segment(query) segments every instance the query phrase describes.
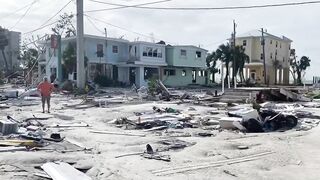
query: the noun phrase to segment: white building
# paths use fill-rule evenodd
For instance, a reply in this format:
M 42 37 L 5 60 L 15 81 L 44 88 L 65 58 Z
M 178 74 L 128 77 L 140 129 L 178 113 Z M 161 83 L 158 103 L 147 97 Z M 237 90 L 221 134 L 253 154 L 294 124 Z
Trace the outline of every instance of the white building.
M 265 45 L 265 49 L 266 71 L 267 81 L 270 84 L 289 84 L 289 72 L 290 64 L 289 60 L 290 56 L 290 51 L 292 40 L 284 36 L 277 36 L 264 32 Z M 245 71 L 244 71 L 246 79 L 250 78 L 256 80 L 256 82 L 263 84 L 264 83 L 264 73 L 263 54 L 263 50 L 261 42 L 262 38 L 262 32 L 258 30 L 254 30 L 247 33 L 238 35 L 236 38 L 236 45 L 239 45 L 245 47 L 245 52 L 250 58 L 250 62 L 245 64 Z

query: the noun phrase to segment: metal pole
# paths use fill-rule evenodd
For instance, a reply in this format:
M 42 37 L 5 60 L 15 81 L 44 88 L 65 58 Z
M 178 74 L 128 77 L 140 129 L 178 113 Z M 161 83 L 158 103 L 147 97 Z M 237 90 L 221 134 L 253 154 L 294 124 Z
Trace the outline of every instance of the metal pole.
M 265 29 L 261 28 L 262 34 L 262 41 L 261 41 L 263 53 L 263 58 L 264 72 L 264 80 L 265 84 L 267 84 L 268 87 L 269 85 L 269 83 L 267 83 L 266 71 L 266 67 L 265 52 L 265 43 L 264 34 L 264 30 Z
M 57 36 L 58 46 L 58 59 L 57 74 L 57 79 L 59 83 L 62 83 L 62 65 L 61 61 L 62 57 L 62 49 L 61 36 L 59 35 Z
M 85 77 L 86 75 L 84 65 L 84 39 L 83 41 L 84 34 L 83 15 L 83 0 L 79 0 L 75 1 L 77 2 L 77 87 L 80 89 L 84 89 L 85 87 Z
M 233 73 L 232 73 L 234 82 L 231 83 L 234 83 L 234 88 L 236 88 L 236 64 L 235 66 L 236 60 L 235 54 L 236 46 L 236 39 L 235 41 L 236 33 L 236 24 L 234 19 L 233 22 L 233 53 L 234 51 L 233 58 Z

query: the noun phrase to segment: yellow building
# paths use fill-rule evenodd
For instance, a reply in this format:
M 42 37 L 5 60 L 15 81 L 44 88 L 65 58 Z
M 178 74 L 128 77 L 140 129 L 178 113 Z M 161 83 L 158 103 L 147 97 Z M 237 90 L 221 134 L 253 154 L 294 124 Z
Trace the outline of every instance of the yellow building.
M 264 32 L 265 46 L 265 50 L 266 72 L 266 77 L 267 82 L 271 85 L 277 84 L 281 84 L 285 85 L 289 84 L 289 73 L 290 63 L 289 61 L 291 44 L 292 40 L 284 36 L 280 37 Z M 250 79 L 254 80 L 258 83 L 263 84 L 267 84 L 264 81 L 264 73 L 263 54 L 263 50 L 261 42 L 262 38 L 262 32 L 258 30 L 254 30 L 256 31 L 251 31 L 245 34 L 241 34 L 236 37 L 236 45 L 240 45 L 245 48 L 245 52 L 250 58 L 250 62 L 245 64 L 245 68 L 244 72 L 245 76 L 245 79 Z

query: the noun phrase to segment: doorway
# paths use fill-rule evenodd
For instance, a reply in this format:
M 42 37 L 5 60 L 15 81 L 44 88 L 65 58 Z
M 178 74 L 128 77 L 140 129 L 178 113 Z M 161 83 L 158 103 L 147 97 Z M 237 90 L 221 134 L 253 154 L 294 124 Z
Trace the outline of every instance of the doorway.
M 134 67 L 130 67 L 129 70 L 129 77 L 130 85 L 132 85 L 136 83 L 135 80 L 136 72 L 136 68 Z
M 196 83 L 196 73 L 197 75 L 196 71 L 197 70 L 192 70 L 192 83 Z

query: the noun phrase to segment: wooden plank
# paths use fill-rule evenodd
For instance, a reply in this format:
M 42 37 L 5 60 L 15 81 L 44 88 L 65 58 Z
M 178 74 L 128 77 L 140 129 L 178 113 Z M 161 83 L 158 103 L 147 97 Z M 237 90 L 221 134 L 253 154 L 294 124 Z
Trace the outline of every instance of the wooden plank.
M 131 136 L 145 137 L 147 135 L 143 134 L 139 134 L 125 133 L 114 132 L 104 131 L 90 131 L 91 133 L 104 134 L 116 135 Z
M 90 177 L 66 163 L 62 162 L 52 163 L 54 162 L 48 162 L 41 166 L 42 169 L 54 180 L 93 180 Z

